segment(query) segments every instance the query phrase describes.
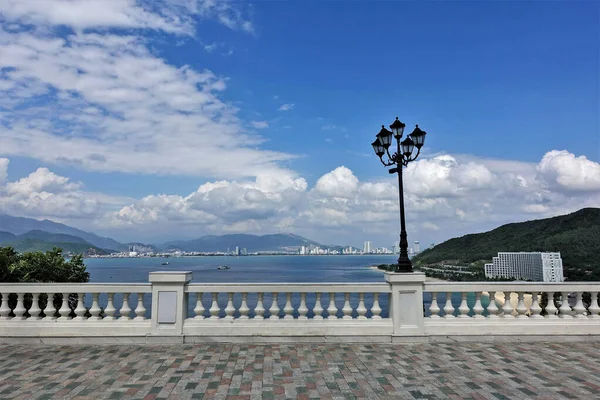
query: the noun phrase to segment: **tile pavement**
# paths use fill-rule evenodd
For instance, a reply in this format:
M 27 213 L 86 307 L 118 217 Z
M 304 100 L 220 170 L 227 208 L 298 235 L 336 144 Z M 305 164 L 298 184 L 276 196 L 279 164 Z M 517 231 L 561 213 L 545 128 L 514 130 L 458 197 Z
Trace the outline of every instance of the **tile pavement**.
M 454 343 L 432 344 L 276 344 L 260 345 L 218 344 L 158 346 L 154 345 L 124 345 L 118 346 L 0 345 L 0 399 L 285 399 L 542 399 L 569 398 L 600 399 L 600 342 L 578 342 L 574 343 Z

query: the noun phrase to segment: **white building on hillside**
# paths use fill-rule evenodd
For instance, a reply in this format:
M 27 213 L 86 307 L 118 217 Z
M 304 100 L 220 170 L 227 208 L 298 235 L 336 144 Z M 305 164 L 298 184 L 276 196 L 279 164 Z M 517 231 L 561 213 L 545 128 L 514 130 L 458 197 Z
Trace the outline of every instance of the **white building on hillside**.
M 494 278 L 499 277 L 548 282 L 564 282 L 562 259 L 559 252 L 548 253 L 536 252 L 499 252 L 497 257 L 493 257 L 493 263 L 485 264 L 485 274 L 486 278 Z

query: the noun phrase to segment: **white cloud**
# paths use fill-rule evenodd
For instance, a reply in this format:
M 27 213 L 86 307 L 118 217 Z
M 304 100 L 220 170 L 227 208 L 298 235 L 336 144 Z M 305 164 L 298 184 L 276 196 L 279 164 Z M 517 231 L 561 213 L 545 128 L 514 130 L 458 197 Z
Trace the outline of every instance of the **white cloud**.
M 204 45 L 204 50 L 210 53 L 211 53 L 215 50 L 216 50 L 219 45 L 220 44 L 215 43 L 211 43 L 213 44 Z
M 291 103 L 288 103 L 281 105 L 278 110 L 281 111 L 288 111 L 294 108 L 295 104 Z
M 57 175 L 45 168 L 39 168 L 26 177 L 16 181 L 7 183 L 3 186 L 0 180 L 0 210 L 6 213 L 19 216 L 27 216 L 39 218 L 51 218 L 55 220 L 67 222 L 71 219 L 76 221 L 82 218 L 92 220 L 101 218 L 104 213 L 118 205 L 122 206 L 124 199 L 100 194 L 82 191 L 82 183 L 73 182 L 67 177 Z
M 8 171 L 9 159 L 0 157 L 0 187 L 2 187 L 2 186 L 6 180 L 8 175 Z
M 44 0 L 43 5 L 37 0 L 5 0 L 0 3 L 0 12 L 8 21 L 26 24 L 58 26 L 66 26 L 77 30 L 115 28 L 142 29 L 150 29 L 163 31 L 169 33 L 193 35 L 195 30 L 195 16 L 214 19 L 231 29 L 254 33 L 254 28 L 252 23 L 238 5 L 226 1 L 216 0 L 192 1 L 126 0 Z
M 92 171 L 157 174 L 196 175 L 219 178 L 252 177 L 272 171 L 280 171 L 279 162 L 294 158 L 289 154 L 259 149 L 263 138 L 248 133 L 237 116 L 237 109 L 220 98 L 228 80 L 207 70 L 171 65 L 152 50 L 152 43 L 137 30 L 128 30 L 125 37 L 106 31 L 76 32 L 63 37 L 51 35 L 45 30 L 22 30 L 9 32 L 0 28 L 0 87 L 3 91 L 0 106 L 6 109 L 0 125 L 1 154 L 28 157 L 50 164 L 65 164 Z M 175 27 L 184 27 L 158 5 L 151 7 L 132 1 L 109 1 L 105 12 L 111 15 L 92 21 L 65 16 L 65 21 L 54 19 L 46 6 L 28 13 L 36 2 L 4 2 L 7 21 L 55 24 L 79 23 L 86 27 L 96 26 L 111 27 L 103 18 L 119 19 L 115 15 L 122 13 L 126 16 L 141 10 L 167 22 Z M 233 10 L 233 4 L 222 5 L 218 2 L 202 2 L 194 12 L 217 19 L 229 26 L 240 14 Z M 224 166 L 220 161 L 226 158 L 238 161 Z M 76 2 L 73 13 L 78 14 L 80 2 Z M 151 26 L 162 29 L 157 21 Z M 221 12 L 227 15 L 224 20 L 219 16 Z M 242 23 L 239 29 L 248 30 Z
M 543 158 L 537 167 L 537 171 L 541 179 L 551 187 L 558 190 L 571 191 L 600 191 L 600 164 L 589 160 L 583 155 L 578 157 L 564 150 L 560 151 L 554 150 L 545 154 Z
M 257 129 L 264 129 L 269 127 L 269 123 L 266 121 L 253 121 L 249 124 L 251 124 L 251 126 Z

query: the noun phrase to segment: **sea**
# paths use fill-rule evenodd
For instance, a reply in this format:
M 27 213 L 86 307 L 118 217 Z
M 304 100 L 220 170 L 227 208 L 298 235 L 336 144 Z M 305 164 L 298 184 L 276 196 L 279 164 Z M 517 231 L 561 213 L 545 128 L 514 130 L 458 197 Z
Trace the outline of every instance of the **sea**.
M 312 283 L 385 282 L 383 272 L 368 267 L 374 265 L 396 263 L 397 255 L 328 255 L 310 256 L 275 255 L 271 256 L 211 256 L 156 258 L 90 258 L 84 260 L 92 283 L 148 283 L 149 273 L 155 271 L 192 271 L 192 283 Z M 389 315 L 388 294 L 381 294 L 379 300 L 382 311 L 381 316 L 385 318 Z M 191 294 L 188 306 L 188 316 L 194 316 L 195 294 Z M 144 300 L 147 318 L 150 314 L 151 302 L 150 295 L 145 295 Z M 339 310 L 343 307 L 344 299 L 343 294 L 337 294 L 335 300 Z M 256 303 L 256 294 L 248 294 L 248 306 L 252 309 Z M 206 293 L 202 299 L 203 305 L 208 310 L 211 300 L 210 294 Z M 223 308 L 227 301 L 227 295 L 221 292 L 218 301 Z M 137 303 L 136 294 L 130 296 L 129 305 L 134 310 Z M 122 302 L 122 295 L 115 295 L 114 304 L 118 310 Z M 293 294 L 292 303 L 295 309 L 299 305 L 300 299 L 298 294 Z M 315 300 L 314 294 L 308 294 L 306 300 L 310 309 Z M 354 310 L 358 304 L 358 296 L 354 295 L 349 299 Z M 271 294 L 264 294 L 264 302 L 267 309 L 271 303 Z M 428 309 L 431 299 L 431 294 L 424 294 L 425 309 Z M 364 297 L 368 309 L 372 303 L 373 298 L 370 294 Z M 456 293 L 451 301 L 457 305 L 461 302 L 460 294 Z M 237 308 L 241 302 L 241 296 L 237 293 L 234 297 L 234 304 Z M 281 310 L 285 304 L 284 296 L 280 295 L 278 301 Z M 106 294 L 100 295 L 101 308 L 106 302 Z M 328 300 L 327 295 L 323 295 L 323 308 L 327 308 Z M 89 307 L 92 303 L 89 294 L 85 299 L 85 305 Z M 219 271 L 218 267 L 227 265 L 230 269 Z M 439 304 L 443 304 L 444 298 L 437 297 Z M 169 265 L 161 265 L 167 261 Z M 313 315 L 309 311 L 308 318 Z M 206 310 L 205 316 L 210 316 Z

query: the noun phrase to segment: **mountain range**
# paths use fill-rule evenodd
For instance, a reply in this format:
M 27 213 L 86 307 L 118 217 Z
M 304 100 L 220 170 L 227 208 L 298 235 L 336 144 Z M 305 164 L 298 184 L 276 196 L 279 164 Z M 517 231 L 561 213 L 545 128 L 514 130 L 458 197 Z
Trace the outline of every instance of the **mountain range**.
M 238 246 L 240 250 L 244 248 L 249 252 L 292 250 L 304 245 L 324 246 L 316 242 L 297 235 L 289 234 L 271 234 L 262 236 L 243 234 L 231 234 L 219 236 L 212 235 L 190 240 L 179 240 L 157 245 L 152 245 L 141 243 L 121 243 L 115 240 L 49 220 L 38 220 L 30 218 L 9 216 L 4 214 L 0 214 L 0 246 L 10 245 L 21 251 L 49 250 L 53 247 L 61 247 L 64 251 L 91 254 L 104 254 L 121 251 L 127 251 L 130 246 L 134 245 L 138 251 L 156 251 L 221 252 L 232 251 Z M 340 249 L 342 246 L 328 246 L 327 247 Z
M 463 265 L 469 264 L 481 266 L 485 262 L 491 262 L 493 257 L 499 252 L 537 251 L 546 252 L 561 252 L 565 277 L 572 281 L 581 281 L 600 280 L 600 208 L 585 208 L 571 214 L 542 219 L 504 225 L 488 232 L 467 235 L 446 241 L 422 252 L 412 260 L 415 267 L 446 264 Z

